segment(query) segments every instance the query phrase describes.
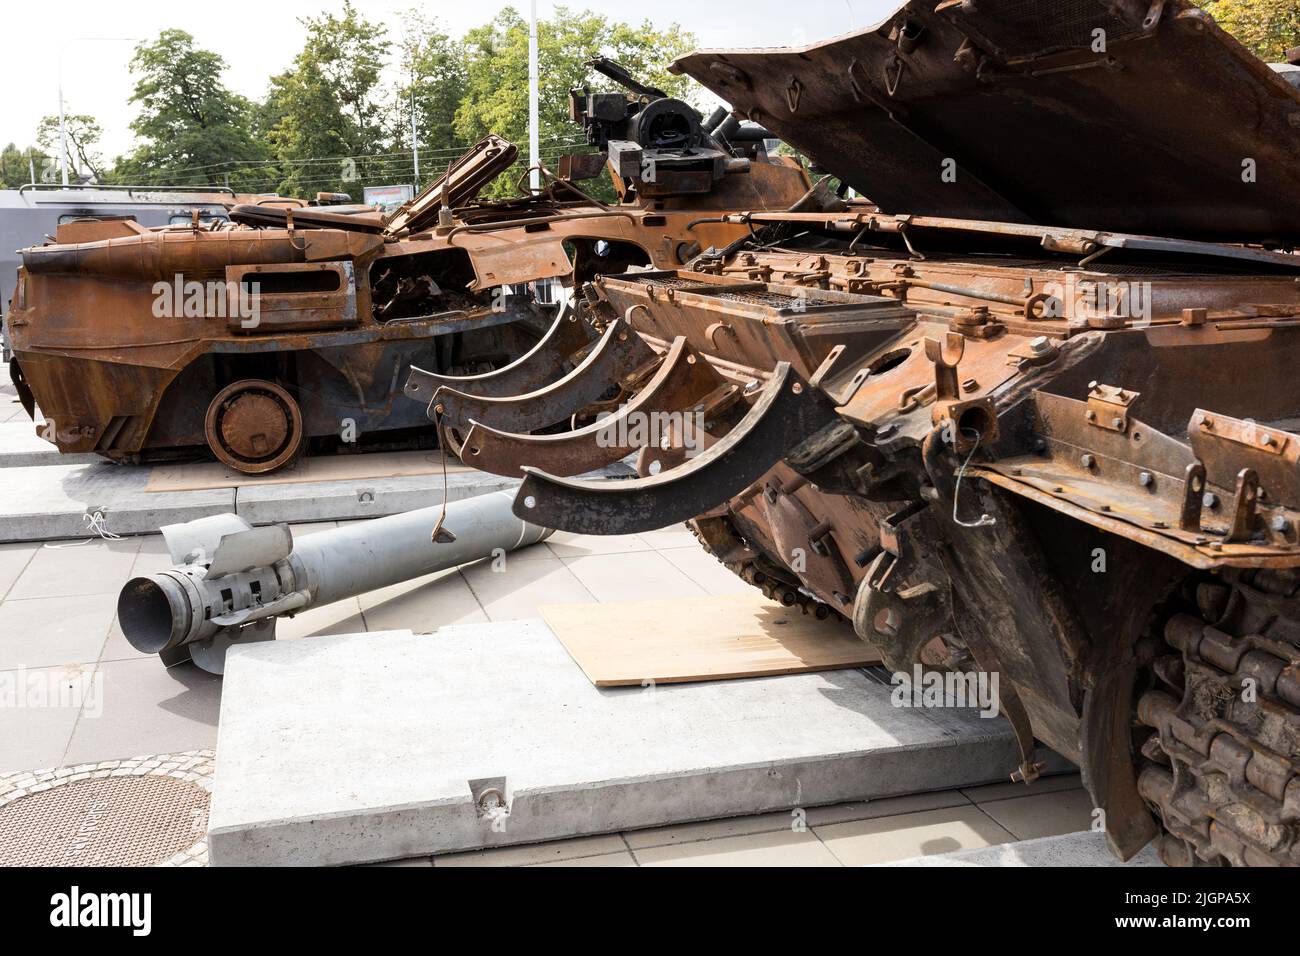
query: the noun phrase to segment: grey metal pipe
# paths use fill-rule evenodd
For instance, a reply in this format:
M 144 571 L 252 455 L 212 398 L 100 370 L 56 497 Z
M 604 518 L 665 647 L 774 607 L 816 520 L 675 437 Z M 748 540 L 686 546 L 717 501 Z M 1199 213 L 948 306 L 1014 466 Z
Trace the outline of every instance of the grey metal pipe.
M 238 515 L 219 515 L 161 529 L 176 566 L 162 572 L 132 579 L 124 586 L 118 601 L 118 621 L 129 643 L 140 652 L 158 653 L 167 666 L 190 659 L 207 671 L 222 673 L 226 648 L 236 641 L 273 639 L 275 619 L 451 567 L 540 542 L 553 532 L 522 520 L 512 513 L 513 492 L 503 491 L 448 503 L 437 542 L 430 537 L 444 511 L 442 505 L 356 523 L 311 535 L 295 543 L 287 525 L 253 528 Z

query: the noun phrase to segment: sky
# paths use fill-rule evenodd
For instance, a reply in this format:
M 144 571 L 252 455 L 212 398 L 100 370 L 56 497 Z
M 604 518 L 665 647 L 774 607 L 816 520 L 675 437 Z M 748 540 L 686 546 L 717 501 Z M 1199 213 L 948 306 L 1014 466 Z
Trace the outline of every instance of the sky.
M 226 86 L 253 99 L 264 96 L 270 76 L 285 69 L 302 46 L 306 34 L 297 18 L 341 10 L 343 0 L 222 0 L 218 3 L 189 0 L 131 0 L 110 4 L 100 0 L 60 0 L 57 21 L 41 3 L 7 4 L 4 15 L 6 43 L 0 62 L 0 88 L 7 92 L 0 114 L 0 144 L 31 145 L 41 116 L 57 114 L 60 77 L 67 113 L 90 113 L 105 128 L 100 150 L 108 158 L 130 149 L 133 108 L 127 104 L 133 84 L 127 66 L 136 42 L 154 39 L 163 28 L 180 28 L 194 35 L 198 44 L 221 54 L 227 62 Z M 750 0 L 742 5 L 730 0 L 649 0 L 633 5 L 624 0 L 574 0 L 561 4 L 573 10 L 589 9 L 613 19 L 638 23 L 647 18 L 660 28 L 674 22 L 695 33 L 702 47 L 729 47 L 801 45 L 873 25 L 885 18 L 902 0 L 801 0 L 795 7 L 787 0 Z M 413 0 L 354 0 L 354 5 L 369 18 L 386 24 L 393 39 L 400 36 L 405 15 L 414 5 L 455 37 L 493 18 L 503 7 L 512 6 L 526 15 L 527 0 L 470 0 L 417 3 Z M 557 3 L 537 0 L 539 18 L 549 17 Z

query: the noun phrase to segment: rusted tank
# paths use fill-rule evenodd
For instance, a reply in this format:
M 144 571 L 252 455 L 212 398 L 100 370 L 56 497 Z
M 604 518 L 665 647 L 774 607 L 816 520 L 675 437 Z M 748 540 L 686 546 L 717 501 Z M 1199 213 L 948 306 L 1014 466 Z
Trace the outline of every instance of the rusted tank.
M 605 164 L 605 156 L 571 158 L 542 190 L 503 202 L 478 199 L 477 192 L 515 161 L 515 146 L 490 136 L 391 218 L 263 203 L 233 204 L 228 222 L 200 221 L 149 230 L 129 220 L 79 221 L 60 225 L 54 242 L 22 251 L 22 266 L 8 321 L 15 358 L 10 370 L 28 413 L 45 415 L 38 432 L 66 452 L 94 452 L 123 461 L 192 455 L 206 447 L 224 464 L 246 473 L 269 472 L 290 463 L 306 449 L 431 440 L 433 433 L 419 406 L 402 398 L 401 387 L 412 364 L 435 372 L 480 373 L 502 367 L 531 349 L 555 323 L 573 318 L 563 290 L 605 271 L 621 271 L 632 263 L 676 268 L 708 246 L 721 246 L 750 231 L 748 225 L 717 221 L 718 211 L 788 208 L 806 196 L 811 184 L 799 163 L 773 156 L 751 137 L 730 144 L 703 130 L 698 114 L 684 103 L 658 96 L 598 94 L 604 114 L 582 118 L 597 144 L 608 148 L 602 130 L 632 137 L 618 147 L 642 151 L 647 164 L 616 173 L 620 202 L 604 204 L 581 190 L 580 180 Z M 651 109 L 662 123 L 628 133 L 627 124 Z M 586 337 L 570 335 L 571 354 L 589 345 Z M 558 297 L 537 296 L 538 284 L 561 289 Z M 691 135 L 681 143 L 662 133 L 683 128 Z M 711 161 L 703 178 L 693 174 L 706 153 Z M 570 332 L 588 327 L 574 318 Z
M 652 269 L 596 278 L 586 289 L 604 330 L 601 360 L 521 397 L 471 383 L 441 382 L 434 411 L 466 429 L 465 460 L 523 478 L 515 513 L 547 526 L 602 535 L 635 532 L 686 520 L 719 561 L 781 603 L 844 619 L 900 673 L 992 680 L 1022 749 L 1021 780 L 1041 772 L 1043 744 L 1079 764 L 1115 853 L 1126 859 L 1154 839 L 1169 864 L 1300 864 L 1300 395 L 1294 384 L 1300 347 L 1300 166 L 1300 93 L 1187 2 L 1035 2 L 942 3 L 908 3 L 879 27 L 799 50 L 696 52 L 676 64 L 866 197 L 817 212 L 722 216 L 754 226 L 754 235 L 675 270 Z M 565 433 L 536 428 L 586 416 L 593 370 L 622 388 L 612 415 Z M 640 478 L 596 483 L 571 476 L 635 452 Z

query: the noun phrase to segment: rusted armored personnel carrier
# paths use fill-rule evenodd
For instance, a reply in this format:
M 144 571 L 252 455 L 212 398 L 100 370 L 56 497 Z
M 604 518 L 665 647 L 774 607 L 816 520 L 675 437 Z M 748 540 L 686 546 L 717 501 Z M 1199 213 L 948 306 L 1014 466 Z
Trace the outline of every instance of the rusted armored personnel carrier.
M 478 200 L 479 191 L 515 162 L 515 146 L 490 136 L 453 165 L 446 175 L 389 218 L 271 205 L 233 205 L 228 222 L 200 221 L 149 230 L 128 219 L 80 220 L 59 225 L 54 242 L 25 250 L 9 321 L 15 359 L 10 370 L 29 415 L 38 406 L 46 421 L 37 431 L 66 452 L 97 452 L 116 461 L 192 455 L 206 446 L 222 463 L 246 473 L 270 472 L 291 462 L 309 445 L 390 444 L 434 434 L 419 406 L 402 399 L 401 385 L 411 364 L 442 372 L 482 372 L 508 364 L 546 336 L 562 364 L 589 346 L 587 326 L 559 301 L 539 301 L 536 284 L 568 286 L 636 263 L 675 268 L 712 243 L 723 244 L 749 232 L 749 226 L 716 221 L 719 210 L 786 209 L 806 195 L 811 183 L 798 162 L 767 154 L 757 127 L 707 128 L 690 106 L 638 85 L 614 65 L 599 60 L 594 67 L 633 86 L 633 93 L 575 94 L 575 114 L 595 144 L 612 153 L 619 203 L 598 202 L 576 185 L 606 165 L 605 155 L 569 157 L 542 190 L 509 200 Z
M 1187 2 L 928 2 L 906 4 L 879 27 L 798 50 L 696 52 L 675 64 L 867 197 L 820 212 L 727 215 L 755 232 L 678 270 L 653 269 L 597 279 L 586 288 L 606 331 L 587 366 L 524 396 L 442 382 L 433 410 L 465 431 L 465 460 L 524 478 L 515 511 L 539 524 L 600 535 L 636 532 L 686 520 L 720 561 L 779 601 L 848 620 L 898 673 L 921 667 L 959 678 L 998 674 L 1001 707 L 1020 743 L 1026 781 L 1042 770 L 1037 740 L 1079 764 L 1115 853 L 1126 858 L 1154 839 L 1169 864 L 1300 864 L 1300 314 L 1300 93 Z M 590 373 L 629 383 L 614 414 L 570 433 L 529 434 L 577 414 L 601 388 Z M 636 451 L 641 478 L 597 483 L 568 477 Z

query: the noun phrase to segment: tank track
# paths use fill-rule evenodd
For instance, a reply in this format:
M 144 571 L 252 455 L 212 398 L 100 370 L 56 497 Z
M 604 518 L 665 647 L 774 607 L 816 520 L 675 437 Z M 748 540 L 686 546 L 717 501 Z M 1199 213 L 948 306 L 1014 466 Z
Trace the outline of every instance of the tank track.
M 1293 570 L 1252 569 L 1194 578 L 1184 587 L 1184 600 L 1166 614 L 1159 632 L 1161 650 L 1152 663 L 1152 684 L 1137 700 L 1138 729 L 1149 732 L 1141 747 L 1138 791 L 1165 828 L 1157 847 L 1163 862 L 1173 866 L 1300 866 L 1300 575 Z
M 764 554 L 753 549 L 743 538 L 728 515 L 717 515 L 689 520 L 686 524 L 688 528 L 708 553 L 745 582 L 760 589 L 766 597 L 786 607 L 798 607 L 806 614 L 812 614 L 819 620 L 828 618 L 833 612 L 830 606 L 803 591 L 792 573 L 785 570 Z

